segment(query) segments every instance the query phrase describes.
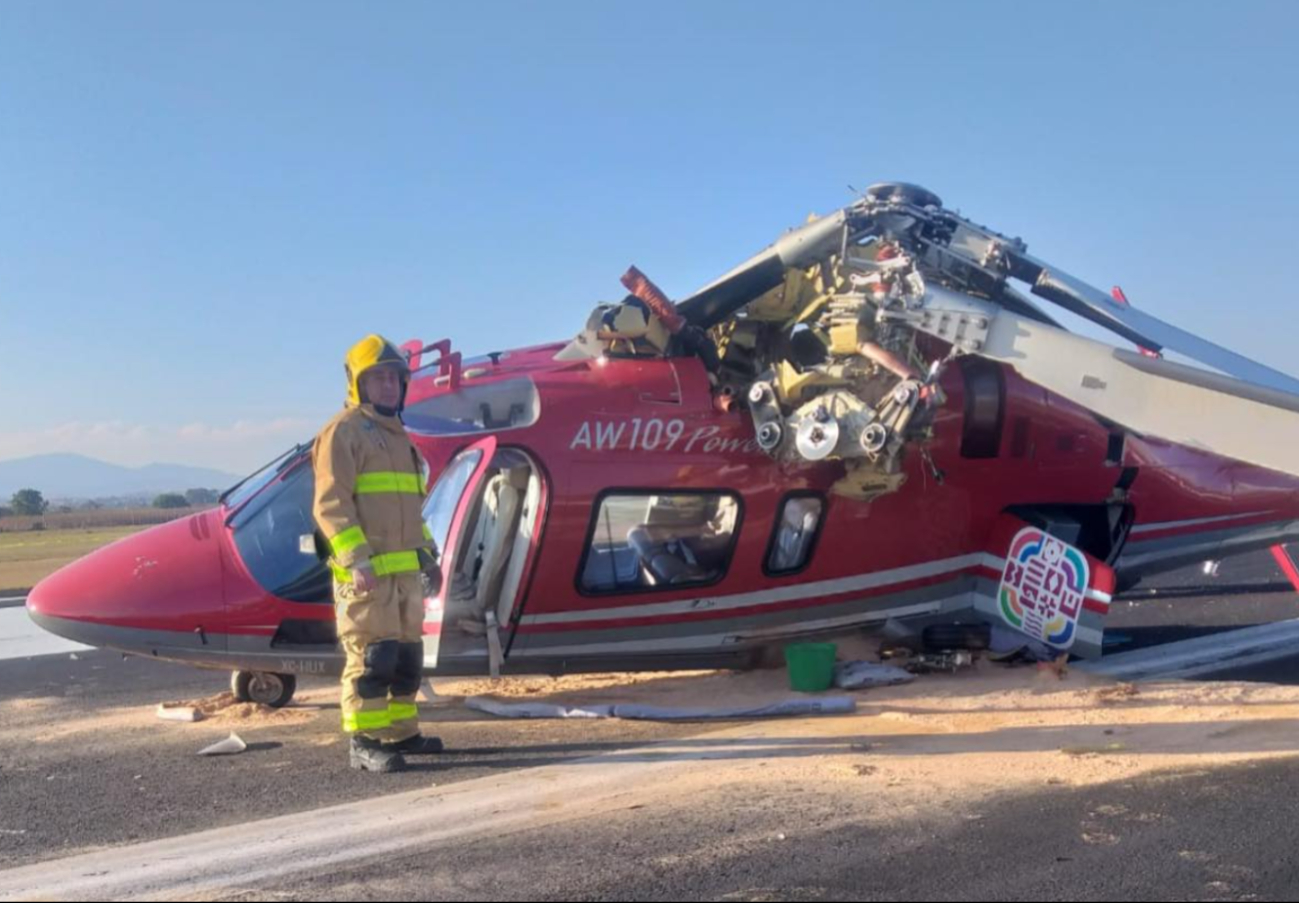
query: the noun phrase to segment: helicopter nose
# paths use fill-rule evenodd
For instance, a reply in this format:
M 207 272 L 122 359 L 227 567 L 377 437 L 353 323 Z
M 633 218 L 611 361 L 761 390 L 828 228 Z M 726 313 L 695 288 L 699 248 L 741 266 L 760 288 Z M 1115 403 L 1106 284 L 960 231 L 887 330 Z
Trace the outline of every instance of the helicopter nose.
M 27 608 L 32 620 L 50 632 L 78 642 L 132 651 L 163 646 L 207 646 L 211 641 L 209 634 L 223 632 L 225 615 L 221 543 L 223 524 L 215 509 L 154 527 L 110 544 L 65 567 L 39 583 L 28 595 Z

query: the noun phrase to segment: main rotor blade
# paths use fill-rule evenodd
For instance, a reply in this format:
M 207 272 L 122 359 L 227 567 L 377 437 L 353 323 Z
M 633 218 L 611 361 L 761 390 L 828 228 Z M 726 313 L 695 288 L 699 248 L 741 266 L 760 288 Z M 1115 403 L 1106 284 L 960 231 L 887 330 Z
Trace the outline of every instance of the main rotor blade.
M 1083 281 L 1026 254 L 1014 253 L 1013 273 L 1015 277 L 1032 284 L 1032 292 L 1145 347 L 1155 350 L 1169 349 L 1242 380 L 1290 394 L 1299 394 L 1299 380 L 1193 334 L 1116 299 Z
M 1299 394 L 1293 394 L 1110 346 L 1002 311 L 994 319 L 982 355 L 1011 365 L 1027 379 L 1129 429 L 1299 477 Z

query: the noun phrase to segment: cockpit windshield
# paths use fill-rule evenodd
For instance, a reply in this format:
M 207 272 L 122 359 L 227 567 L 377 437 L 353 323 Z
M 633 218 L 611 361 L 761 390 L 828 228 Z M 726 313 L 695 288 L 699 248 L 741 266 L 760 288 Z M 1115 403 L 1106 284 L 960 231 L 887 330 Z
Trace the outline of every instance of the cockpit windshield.
M 263 490 L 230 517 L 229 525 L 240 557 L 250 573 L 265 590 L 283 599 L 302 602 L 329 602 L 331 598 L 331 577 L 315 545 L 316 529 L 312 513 L 314 482 L 308 447 L 301 447 L 298 455 L 287 458 L 271 468 L 270 476 L 257 475 Z
M 226 491 L 220 499 L 227 512 L 234 512 L 250 499 L 256 495 L 279 475 L 285 471 L 301 457 L 309 453 L 310 443 L 301 443 L 281 454 L 270 463 Z

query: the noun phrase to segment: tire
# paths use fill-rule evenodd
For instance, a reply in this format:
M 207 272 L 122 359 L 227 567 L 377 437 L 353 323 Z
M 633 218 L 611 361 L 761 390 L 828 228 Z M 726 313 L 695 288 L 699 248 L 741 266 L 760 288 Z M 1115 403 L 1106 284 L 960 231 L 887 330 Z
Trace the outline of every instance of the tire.
M 925 649 L 930 652 L 953 650 L 987 651 L 991 643 L 991 628 L 988 624 L 978 623 L 974 624 L 948 624 L 932 625 L 924 629 L 922 636 Z
M 296 679 L 295 675 L 263 672 L 238 671 L 232 675 L 231 686 L 232 693 L 238 702 L 264 705 L 274 708 L 282 708 L 291 701 L 296 691 Z

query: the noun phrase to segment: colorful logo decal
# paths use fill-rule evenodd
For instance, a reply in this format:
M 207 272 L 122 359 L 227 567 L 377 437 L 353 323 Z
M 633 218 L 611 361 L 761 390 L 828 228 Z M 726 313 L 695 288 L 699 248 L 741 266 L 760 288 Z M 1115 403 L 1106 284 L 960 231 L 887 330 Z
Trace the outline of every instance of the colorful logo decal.
M 1067 650 L 1073 645 L 1090 578 L 1090 569 L 1085 554 L 1036 528 L 1021 530 L 1012 543 L 998 597 L 1002 616 L 1011 626 L 1058 649 Z

